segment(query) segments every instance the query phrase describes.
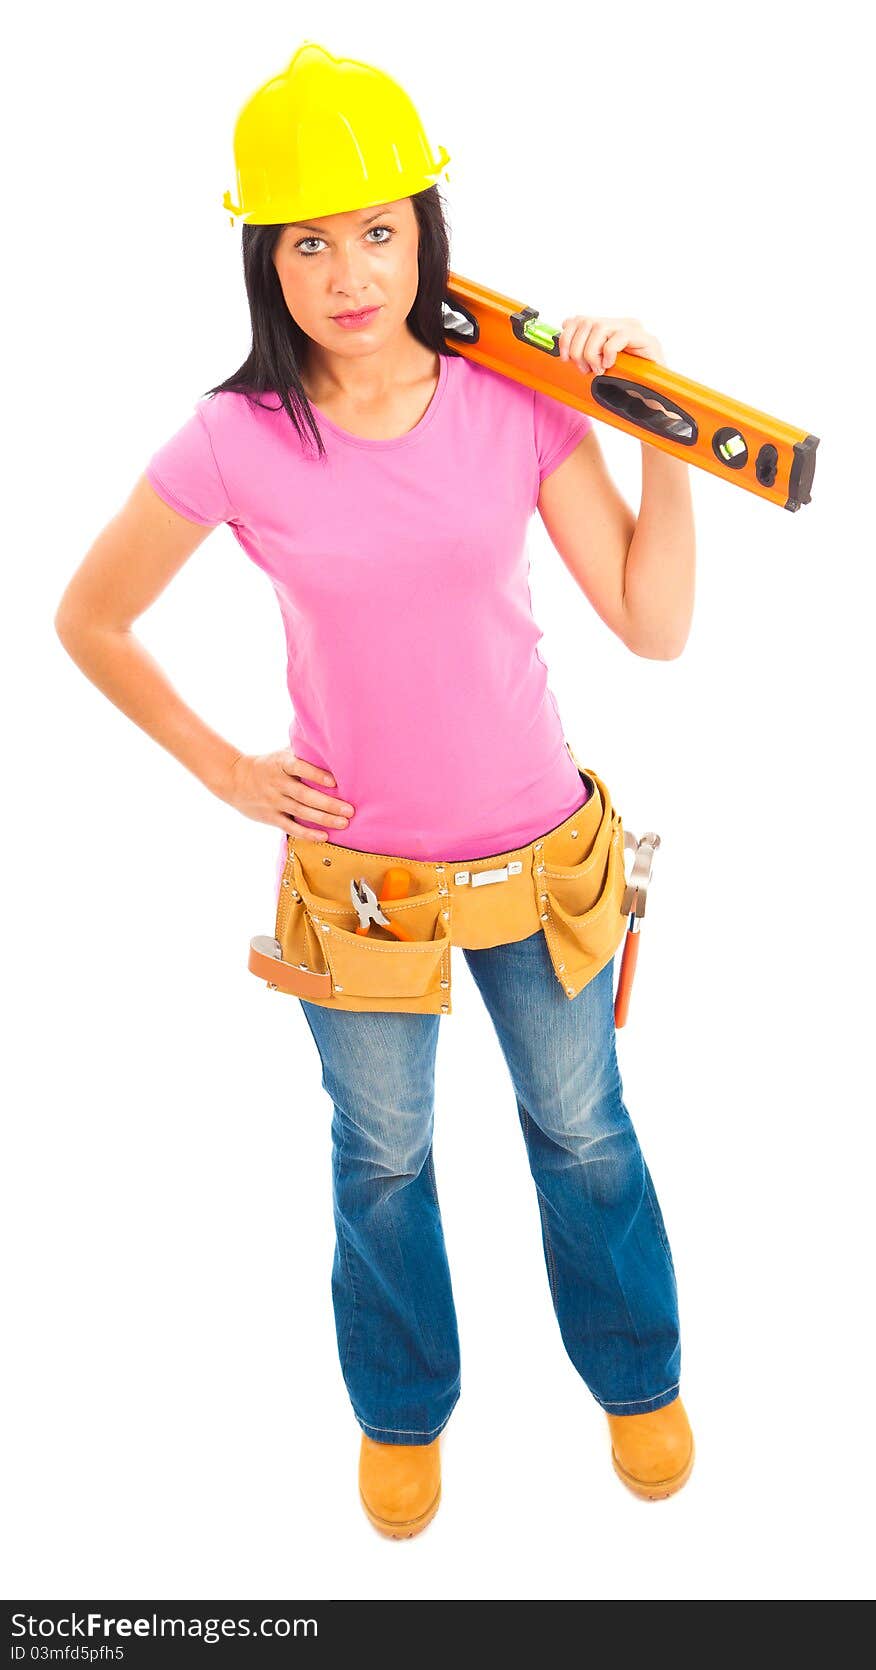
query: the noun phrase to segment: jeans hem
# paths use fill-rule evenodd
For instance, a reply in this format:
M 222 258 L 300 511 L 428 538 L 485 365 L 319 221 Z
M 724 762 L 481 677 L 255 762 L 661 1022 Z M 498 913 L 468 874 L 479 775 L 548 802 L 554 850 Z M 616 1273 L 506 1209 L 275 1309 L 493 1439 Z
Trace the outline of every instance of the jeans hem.
M 605 1413 L 619 1416 L 653 1412 L 676 1400 L 679 1395 L 679 1382 L 675 1385 L 649 1398 L 642 1398 L 629 1401 L 604 1401 L 598 1398 L 596 1400 Z
M 367 1436 L 376 1442 L 404 1445 L 414 1445 L 430 1443 L 443 1431 L 459 1399 L 460 1390 L 458 1390 L 447 1414 L 437 1426 L 426 1431 L 407 1429 L 391 1429 L 375 1426 L 366 1422 L 354 1411 L 356 1420 Z

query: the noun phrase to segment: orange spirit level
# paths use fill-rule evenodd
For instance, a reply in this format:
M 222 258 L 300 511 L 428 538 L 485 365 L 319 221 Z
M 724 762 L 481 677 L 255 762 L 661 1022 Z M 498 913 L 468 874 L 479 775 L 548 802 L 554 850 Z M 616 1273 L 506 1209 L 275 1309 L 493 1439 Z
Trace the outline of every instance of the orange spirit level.
M 559 359 L 559 330 L 538 319 L 538 310 L 450 272 L 442 319 L 447 343 L 461 354 L 552 397 L 791 511 L 810 502 L 819 438 L 710 389 L 642 356 L 619 352 L 610 373 L 583 374 L 573 361 Z

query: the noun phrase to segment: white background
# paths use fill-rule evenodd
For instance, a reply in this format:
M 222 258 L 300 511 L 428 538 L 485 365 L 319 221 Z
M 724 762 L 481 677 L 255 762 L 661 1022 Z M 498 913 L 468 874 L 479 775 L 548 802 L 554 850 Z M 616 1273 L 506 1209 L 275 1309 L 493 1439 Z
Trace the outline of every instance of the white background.
M 544 5 L 513 24 L 486 7 L 154 3 L 146 13 L 88 1 L 17 18 L 4 107 L 5 414 L 10 426 L 5 504 L 6 1051 L 4 1396 L 6 1592 L 33 1597 L 856 1597 L 868 1593 L 865 1554 L 871 1512 L 872 928 L 872 271 L 863 264 L 873 160 L 871 104 L 851 6 Z M 535 1201 L 505 1063 L 460 951 L 438 1055 L 436 1163 L 463 1345 L 463 1394 L 443 1439 L 444 1504 L 424 1536 L 395 1545 L 371 1530 L 355 1493 L 359 1434 L 340 1375 L 331 1308 L 330 1106 L 303 1013 L 246 971 L 249 936 L 271 930 L 277 834 L 217 800 L 81 676 L 52 631 L 60 591 L 155 449 L 250 348 L 238 229 L 222 208 L 237 110 L 308 38 L 394 74 L 451 160 L 446 186 L 453 269 L 534 306 L 554 325 L 572 311 L 637 316 L 657 335 L 673 369 L 821 436 L 812 503 L 794 515 L 692 467 L 698 546 L 697 612 L 684 656 L 668 664 L 636 658 L 602 625 L 533 518 L 531 591 L 553 687 L 575 752 L 605 778 L 629 830 L 661 833 L 628 1027 L 618 1035 L 625 1094 L 662 1201 L 680 1279 L 684 1393 L 699 1443 L 695 1475 L 677 1499 L 648 1507 L 626 1493 L 611 1471 L 605 1419 L 567 1359 L 550 1306 Z M 281 617 L 268 581 L 219 528 L 136 628 L 186 700 L 237 747 L 259 753 L 286 745 L 289 719 Z M 641 445 L 603 422 L 596 429 L 613 476 L 638 510 Z

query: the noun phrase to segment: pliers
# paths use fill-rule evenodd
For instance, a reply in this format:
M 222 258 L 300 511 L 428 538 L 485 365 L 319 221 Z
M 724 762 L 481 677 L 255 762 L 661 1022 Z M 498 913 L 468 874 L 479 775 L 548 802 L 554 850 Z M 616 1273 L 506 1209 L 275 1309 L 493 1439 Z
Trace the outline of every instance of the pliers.
M 355 928 L 356 935 L 368 935 L 372 921 L 385 927 L 398 939 L 408 941 L 414 937 L 394 921 L 390 921 L 381 909 L 379 900 L 373 888 L 362 878 L 353 878 L 350 883 L 351 899 L 359 917 L 359 925 Z

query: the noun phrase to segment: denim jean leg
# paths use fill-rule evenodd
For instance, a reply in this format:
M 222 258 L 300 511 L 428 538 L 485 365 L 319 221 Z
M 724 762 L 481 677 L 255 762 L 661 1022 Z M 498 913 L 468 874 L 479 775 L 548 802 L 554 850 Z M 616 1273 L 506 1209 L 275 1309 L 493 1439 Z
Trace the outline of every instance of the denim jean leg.
M 661 1212 L 624 1098 L 617 1058 L 613 1006 L 614 962 L 610 962 L 570 1001 L 556 978 L 541 931 L 525 940 L 465 954 L 494 1025 L 511 1077 L 537 1197 L 550 1291 L 566 1351 L 596 1399 L 609 1413 L 630 1414 L 658 1409 L 678 1396 L 680 1344 L 675 1272 Z
M 336 1238 L 331 1285 L 341 1369 L 356 1418 L 366 1434 L 380 1442 L 414 1445 L 429 1442 L 443 1429 L 459 1396 L 460 1374 L 458 1331 L 434 1170 L 434 1072 L 439 1016 L 371 1011 L 340 1011 L 299 999 L 322 1060 L 322 1084 L 332 1100 L 332 1193 Z

